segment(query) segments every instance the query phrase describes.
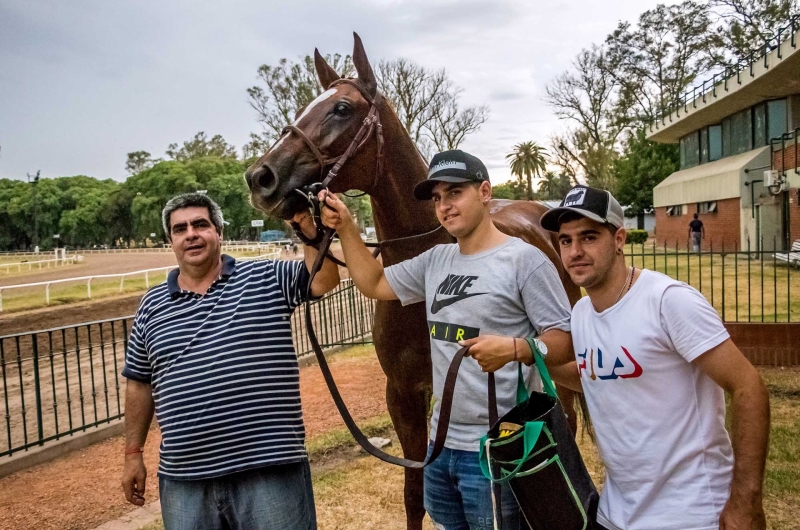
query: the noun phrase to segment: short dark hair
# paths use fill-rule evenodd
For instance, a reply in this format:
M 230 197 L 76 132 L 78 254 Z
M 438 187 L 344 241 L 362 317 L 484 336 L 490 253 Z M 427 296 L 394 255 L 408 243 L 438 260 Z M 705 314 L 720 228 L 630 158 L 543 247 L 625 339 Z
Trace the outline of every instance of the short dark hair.
M 558 219 L 558 229 L 564 223 L 575 221 L 586 217 L 576 212 L 569 211 L 562 214 Z M 602 226 L 606 228 L 611 234 L 613 236 L 615 235 L 619 228 L 609 223 L 603 223 Z
M 699 213 L 694 213 L 693 216 L 694 219 L 697 219 L 699 217 L 698 214 Z
M 169 241 L 171 241 L 171 222 L 170 217 L 173 212 L 181 209 L 193 207 L 205 207 L 208 211 L 209 217 L 218 234 L 222 233 L 224 221 L 220 207 L 209 197 L 203 193 L 191 192 L 178 195 L 169 200 L 162 211 L 162 222 L 165 233 Z

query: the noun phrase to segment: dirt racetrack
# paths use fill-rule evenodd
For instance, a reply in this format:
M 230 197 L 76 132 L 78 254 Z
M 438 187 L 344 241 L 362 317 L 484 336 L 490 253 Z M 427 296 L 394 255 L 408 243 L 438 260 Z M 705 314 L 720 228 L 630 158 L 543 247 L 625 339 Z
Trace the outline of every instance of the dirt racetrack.
M 80 302 L 16 313 L 0 314 L 0 335 L 20 333 L 105 319 L 122 317 L 134 314 L 144 293 Z
M 40 269 L 35 269 L 31 272 L 13 273 L 8 275 L 0 272 L 0 286 L 40 282 L 67 278 L 108 274 L 115 274 L 176 265 L 176 261 L 173 252 L 156 253 L 104 254 L 89 254 L 84 256 L 84 262 L 71 265 Z

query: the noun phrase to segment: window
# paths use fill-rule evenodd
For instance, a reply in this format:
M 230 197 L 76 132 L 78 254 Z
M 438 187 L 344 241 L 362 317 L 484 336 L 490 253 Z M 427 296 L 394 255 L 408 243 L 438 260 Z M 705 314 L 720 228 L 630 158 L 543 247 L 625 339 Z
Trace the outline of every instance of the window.
M 680 139 L 680 153 L 681 167 L 682 169 L 695 166 L 700 163 L 699 140 L 699 136 L 698 132 L 694 132 Z
M 780 136 L 787 132 L 787 113 L 786 100 L 784 99 L 767 102 L 767 111 L 768 137 L 769 139 L 782 137 Z
M 699 140 L 700 144 L 700 162 L 701 164 L 709 162 L 708 136 L 708 128 L 704 128 L 700 130 L 700 136 Z
M 666 212 L 668 216 L 679 216 L 683 215 L 683 205 L 678 205 L 674 206 L 671 206 L 666 208 Z
M 721 125 L 713 125 L 708 127 L 708 156 L 709 161 L 719 160 L 722 156 L 722 129 Z
M 698 203 L 697 208 L 698 213 L 704 214 L 711 213 L 717 213 L 717 201 L 708 201 L 704 202 Z
M 759 104 L 753 108 L 753 144 L 754 148 L 761 147 L 767 145 L 769 139 L 767 136 L 767 124 L 766 122 L 767 104 Z
M 731 117 L 730 132 L 730 142 L 731 155 L 741 154 L 752 149 L 752 132 L 751 109 L 747 109 L 735 114 Z
M 721 126 L 722 157 L 727 157 L 732 154 L 731 147 L 731 118 L 729 117 L 723 120 Z

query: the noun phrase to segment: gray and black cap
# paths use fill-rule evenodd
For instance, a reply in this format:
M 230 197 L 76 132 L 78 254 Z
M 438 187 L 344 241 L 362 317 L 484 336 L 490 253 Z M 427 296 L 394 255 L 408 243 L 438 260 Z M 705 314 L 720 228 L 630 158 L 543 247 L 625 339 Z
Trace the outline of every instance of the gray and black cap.
M 555 232 L 559 230 L 562 216 L 567 213 L 576 213 L 600 223 L 609 224 L 617 228 L 624 227 L 623 211 L 621 206 L 609 191 L 580 185 L 572 188 L 567 194 L 558 207 L 551 209 L 541 217 L 541 226 L 549 231 Z
M 479 182 L 489 181 L 488 171 L 483 163 L 478 158 L 460 150 L 451 150 L 438 153 L 434 156 L 430 163 L 427 180 L 421 182 L 416 185 L 413 192 L 416 199 L 421 200 L 430 200 L 432 196 L 432 190 L 440 182 L 453 183 Z

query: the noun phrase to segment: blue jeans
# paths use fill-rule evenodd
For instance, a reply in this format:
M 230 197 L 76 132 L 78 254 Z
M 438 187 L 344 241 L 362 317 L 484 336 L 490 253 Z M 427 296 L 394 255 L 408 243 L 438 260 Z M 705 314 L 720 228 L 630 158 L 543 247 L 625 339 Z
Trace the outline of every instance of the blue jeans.
M 479 463 L 479 452 L 473 452 L 444 448 L 437 460 L 424 469 L 424 506 L 437 530 L 490 530 L 494 529 L 493 518 L 492 491 L 491 482 L 483 476 Z M 502 497 L 502 530 L 518 530 L 522 529 L 520 512 L 510 488 L 503 486 Z
M 297 463 L 269 466 L 206 480 L 175 480 L 159 477 L 160 499 L 165 530 L 317 530 L 316 517 L 309 465 L 307 461 Z

